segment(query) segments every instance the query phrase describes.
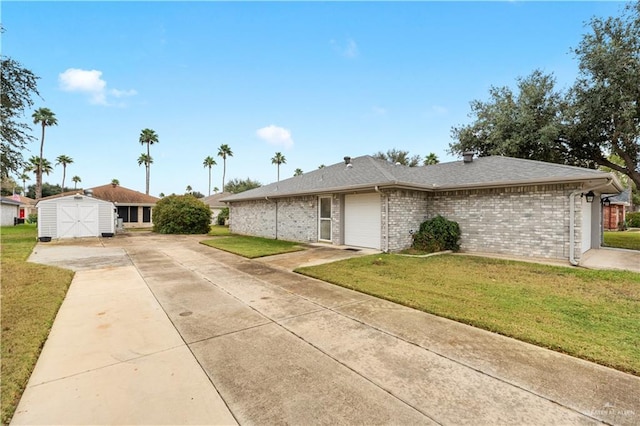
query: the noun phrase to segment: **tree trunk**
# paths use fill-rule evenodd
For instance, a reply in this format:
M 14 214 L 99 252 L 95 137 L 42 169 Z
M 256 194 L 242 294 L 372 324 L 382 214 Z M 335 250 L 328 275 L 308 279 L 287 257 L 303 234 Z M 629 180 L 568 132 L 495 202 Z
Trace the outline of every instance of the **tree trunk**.
M 39 162 L 36 171 L 36 200 L 42 198 L 42 170 L 43 150 L 45 135 L 45 123 L 43 120 L 42 125 L 42 132 L 40 150 Z

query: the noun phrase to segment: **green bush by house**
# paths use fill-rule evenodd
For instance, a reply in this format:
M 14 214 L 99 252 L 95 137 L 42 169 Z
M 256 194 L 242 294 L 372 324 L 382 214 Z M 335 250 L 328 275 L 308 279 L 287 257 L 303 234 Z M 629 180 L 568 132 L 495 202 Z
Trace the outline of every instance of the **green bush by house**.
M 627 213 L 626 216 L 627 226 L 630 227 L 636 228 L 640 228 L 640 212 L 630 212 L 632 213 Z
M 421 224 L 418 232 L 413 235 L 413 239 L 412 248 L 418 250 L 428 252 L 435 252 L 447 250 L 459 251 L 460 228 L 457 222 L 450 221 L 439 215 L 434 218 L 426 221 Z
M 220 225 L 225 225 L 226 221 L 229 217 L 229 208 L 227 207 L 223 207 L 217 217 L 217 224 Z
M 164 234 L 205 234 L 209 232 L 211 219 L 211 210 L 207 205 L 192 195 L 171 195 L 165 197 L 158 201 L 153 211 L 153 231 Z

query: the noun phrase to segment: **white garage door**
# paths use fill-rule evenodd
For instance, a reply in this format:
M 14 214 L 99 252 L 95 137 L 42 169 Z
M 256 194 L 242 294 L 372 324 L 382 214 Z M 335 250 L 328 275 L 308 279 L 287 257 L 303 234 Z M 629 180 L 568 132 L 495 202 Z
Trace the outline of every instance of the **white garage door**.
M 345 226 L 344 230 L 345 240 L 345 244 L 354 246 L 380 249 L 381 245 L 381 203 L 379 194 L 375 193 L 371 194 L 367 194 L 345 195 Z

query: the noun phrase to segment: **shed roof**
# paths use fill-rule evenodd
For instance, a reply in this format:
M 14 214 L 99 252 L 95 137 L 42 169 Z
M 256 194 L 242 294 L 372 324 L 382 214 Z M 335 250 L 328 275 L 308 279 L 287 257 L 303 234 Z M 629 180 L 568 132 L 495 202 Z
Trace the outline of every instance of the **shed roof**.
M 390 188 L 406 188 L 432 192 L 436 191 L 543 184 L 578 182 L 609 183 L 606 192 L 617 193 L 622 189 L 618 181 L 612 174 L 585 168 L 500 156 L 480 157 L 470 162 L 458 161 L 418 167 L 410 167 L 396 164 L 368 156 L 361 156 L 350 160 L 348 165 L 343 162 L 244 192 L 223 198 L 224 202 L 316 194 L 335 192 L 344 192 Z
M 18 206 L 21 204 L 20 201 L 18 201 L 8 197 L 0 197 L 0 203 L 2 204 Z
M 61 196 L 54 197 L 54 196 L 44 198 L 39 200 L 37 204 L 46 204 L 70 200 L 77 200 L 82 199 L 83 201 L 92 202 L 98 204 L 104 203 L 109 204 L 113 206 L 113 203 L 109 201 L 76 193 L 74 194 L 69 194 Z

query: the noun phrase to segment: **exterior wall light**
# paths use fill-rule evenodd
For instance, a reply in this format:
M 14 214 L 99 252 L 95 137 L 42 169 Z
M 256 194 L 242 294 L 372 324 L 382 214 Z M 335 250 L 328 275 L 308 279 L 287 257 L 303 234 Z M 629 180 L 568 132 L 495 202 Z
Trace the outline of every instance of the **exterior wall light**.
M 610 201 L 609 197 L 607 197 L 602 200 L 602 205 L 606 207 L 610 206 L 611 205 L 611 201 Z
M 585 200 L 589 203 L 592 203 L 595 197 L 595 195 L 593 191 L 590 191 L 585 194 L 583 193 L 582 195 L 587 199 Z

